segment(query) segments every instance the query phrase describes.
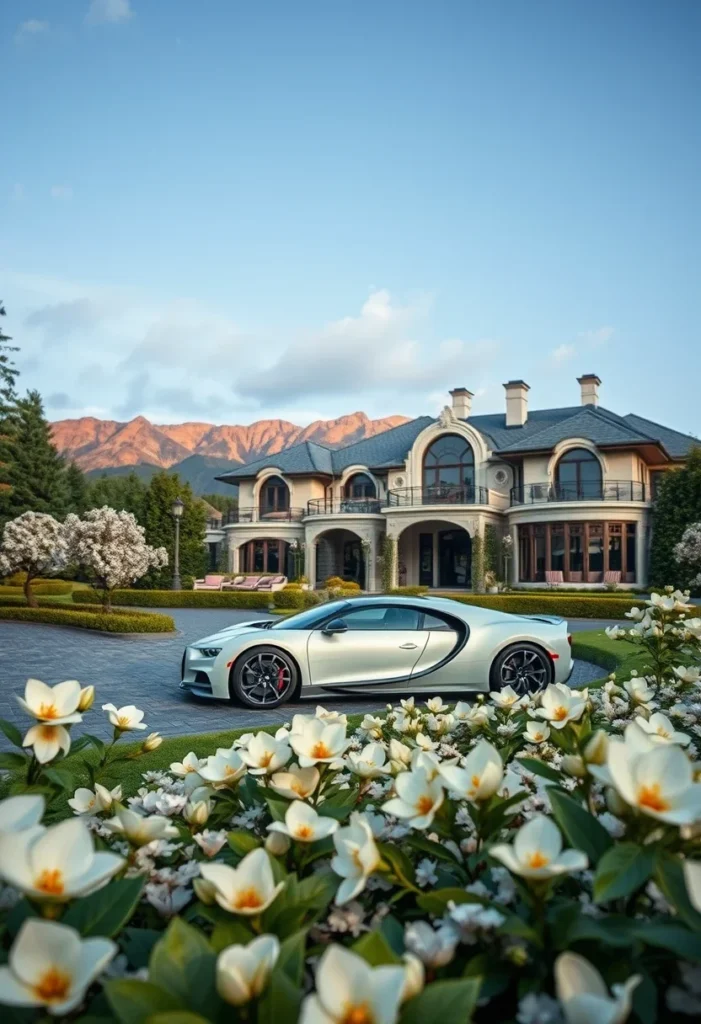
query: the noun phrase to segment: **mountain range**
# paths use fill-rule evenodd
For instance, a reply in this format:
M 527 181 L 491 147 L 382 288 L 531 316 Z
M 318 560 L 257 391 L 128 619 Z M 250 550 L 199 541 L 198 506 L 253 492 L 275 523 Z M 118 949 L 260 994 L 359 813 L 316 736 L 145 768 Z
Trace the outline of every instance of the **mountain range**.
M 234 467 L 277 452 L 296 443 L 312 441 L 332 447 L 340 447 L 371 436 L 406 422 L 406 417 L 392 416 L 374 420 L 361 411 L 334 419 L 316 421 L 304 427 L 279 419 L 257 421 L 249 425 L 216 425 L 200 422 L 188 422 L 180 424 L 154 424 L 142 416 L 123 422 L 88 417 L 52 423 L 53 440 L 59 450 L 91 476 L 123 474 L 133 471 L 147 480 L 160 469 L 170 469 L 191 484 L 196 493 L 232 493 L 231 486 L 215 482 L 214 476 Z

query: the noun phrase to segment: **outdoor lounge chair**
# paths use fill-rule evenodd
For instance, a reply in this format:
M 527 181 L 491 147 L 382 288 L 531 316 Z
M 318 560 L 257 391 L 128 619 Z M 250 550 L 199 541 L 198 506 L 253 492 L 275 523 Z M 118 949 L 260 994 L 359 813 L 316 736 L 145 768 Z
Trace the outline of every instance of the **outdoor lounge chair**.
M 222 584 L 222 591 L 233 589 L 240 584 L 244 582 L 245 576 L 241 575 L 237 575 L 231 579 L 225 580 Z
M 621 581 L 621 572 L 609 570 L 604 573 L 604 584 L 611 584 L 618 585 Z
M 252 591 L 257 589 L 262 577 L 260 576 L 249 576 L 244 578 L 242 582 L 233 585 L 230 589 Z
M 212 575 L 207 575 L 202 579 L 195 579 L 193 586 L 193 590 L 208 590 L 206 591 L 214 590 L 218 591 L 222 589 L 222 585 L 225 579 L 225 575 Z
M 558 585 L 564 582 L 563 571 L 545 571 L 545 580 L 548 585 Z
M 288 581 L 286 576 L 278 575 L 265 577 L 260 581 L 256 589 L 259 591 L 277 591 L 283 589 Z

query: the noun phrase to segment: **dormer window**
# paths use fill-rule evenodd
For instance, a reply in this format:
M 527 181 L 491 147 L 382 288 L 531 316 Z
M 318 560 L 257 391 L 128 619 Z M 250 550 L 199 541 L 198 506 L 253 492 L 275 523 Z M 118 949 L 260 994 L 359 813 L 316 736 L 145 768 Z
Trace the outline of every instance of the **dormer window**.
M 455 500 L 471 500 L 471 496 L 474 492 L 475 475 L 474 454 L 471 446 L 461 435 L 446 434 L 441 436 L 429 446 L 424 456 L 423 477 L 423 490 L 426 495 L 455 495 Z
M 557 464 L 555 478 L 556 491 L 562 500 L 571 500 L 602 499 L 602 476 L 601 465 L 597 457 L 589 449 L 579 448 L 574 448 L 565 453 Z

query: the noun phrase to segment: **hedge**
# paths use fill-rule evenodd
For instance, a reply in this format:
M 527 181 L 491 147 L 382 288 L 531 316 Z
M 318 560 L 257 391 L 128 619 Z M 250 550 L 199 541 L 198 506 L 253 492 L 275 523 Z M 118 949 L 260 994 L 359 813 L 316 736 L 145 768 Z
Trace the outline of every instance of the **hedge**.
M 429 589 L 427 586 L 412 585 L 414 586 L 401 586 L 390 589 L 387 593 L 392 595 L 413 597 L 427 594 Z
M 170 590 L 126 590 L 113 590 L 112 605 L 144 607 L 174 607 L 268 609 L 271 602 L 271 592 L 172 591 Z M 72 599 L 76 604 L 101 604 L 101 596 L 93 590 L 86 589 L 73 592 Z
M 0 619 L 7 620 L 45 623 L 115 633 L 152 633 L 175 632 L 175 625 L 173 619 L 166 615 L 134 611 L 128 612 L 117 610 L 104 614 L 99 610 L 87 609 L 82 610 L 51 607 L 34 608 L 2 605 L 0 609 Z
M 640 606 L 641 601 L 630 599 L 576 596 L 519 595 L 513 593 L 502 595 L 451 595 L 451 599 L 461 603 L 513 614 L 548 614 L 557 615 L 568 618 L 622 619 L 627 611 L 636 606 Z
M 32 593 L 38 596 L 59 596 L 68 595 L 73 590 L 73 586 L 69 581 L 50 580 L 39 582 L 33 582 L 31 586 Z M 0 595 L 11 596 L 23 593 L 23 584 L 0 585 Z
M 276 608 L 283 609 L 301 609 L 311 607 L 321 603 L 321 597 L 316 593 L 312 591 L 292 590 L 285 589 L 273 593 L 273 602 Z

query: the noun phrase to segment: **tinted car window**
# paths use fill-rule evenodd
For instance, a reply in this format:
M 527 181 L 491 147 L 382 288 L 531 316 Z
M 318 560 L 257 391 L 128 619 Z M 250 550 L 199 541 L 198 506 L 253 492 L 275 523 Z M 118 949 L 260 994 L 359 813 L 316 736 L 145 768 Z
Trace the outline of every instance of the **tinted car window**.
M 282 619 L 272 625 L 271 629 L 314 629 L 318 624 L 327 620 L 333 615 L 335 608 L 337 612 L 337 617 L 342 617 L 344 608 L 348 606 L 345 601 L 327 603 L 321 606 L 308 609 L 291 616 Z
M 424 613 L 422 629 L 436 631 L 447 631 L 454 632 L 453 628 L 445 621 L 431 614 Z
M 340 616 L 346 624 L 349 630 L 414 630 L 418 628 L 419 612 L 411 608 L 372 606 L 345 612 Z

